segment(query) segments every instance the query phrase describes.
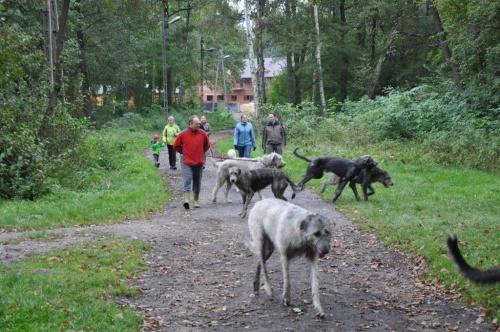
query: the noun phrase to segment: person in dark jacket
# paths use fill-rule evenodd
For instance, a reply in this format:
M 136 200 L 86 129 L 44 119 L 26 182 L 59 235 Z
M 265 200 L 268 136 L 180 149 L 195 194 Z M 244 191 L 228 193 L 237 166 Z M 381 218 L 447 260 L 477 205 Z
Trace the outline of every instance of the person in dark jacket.
M 286 134 L 284 129 L 282 125 L 275 117 L 275 113 L 269 113 L 269 121 L 266 125 L 263 130 L 262 145 L 263 150 L 269 154 L 275 152 L 280 155 L 282 155 L 282 147 L 286 147 Z

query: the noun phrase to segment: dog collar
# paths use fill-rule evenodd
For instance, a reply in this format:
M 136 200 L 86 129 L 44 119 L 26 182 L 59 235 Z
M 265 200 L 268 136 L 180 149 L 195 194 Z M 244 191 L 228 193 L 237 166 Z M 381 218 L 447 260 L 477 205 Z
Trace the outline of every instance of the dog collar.
M 260 161 L 264 166 L 268 167 L 269 166 L 265 164 L 264 161 L 263 157 L 260 157 Z

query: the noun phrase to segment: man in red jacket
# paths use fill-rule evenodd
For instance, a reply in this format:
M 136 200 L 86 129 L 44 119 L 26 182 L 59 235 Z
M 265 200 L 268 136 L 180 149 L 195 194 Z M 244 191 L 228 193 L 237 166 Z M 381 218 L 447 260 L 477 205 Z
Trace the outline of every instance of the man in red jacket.
M 189 205 L 191 188 L 192 187 L 194 203 L 194 208 L 199 208 L 199 195 L 201 188 L 201 184 L 204 161 L 204 154 L 210 147 L 210 143 L 207 134 L 202 130 L 200 130 L 200 121 L 197 115 L 192 115 L 189 119 L 189 126 L 177 136 L 173 146 L 174 150 L 183 155 L 182 165 L 184 182 L 183 188 L 184 194 L 184 205 L 185 209 L 189 209 Z

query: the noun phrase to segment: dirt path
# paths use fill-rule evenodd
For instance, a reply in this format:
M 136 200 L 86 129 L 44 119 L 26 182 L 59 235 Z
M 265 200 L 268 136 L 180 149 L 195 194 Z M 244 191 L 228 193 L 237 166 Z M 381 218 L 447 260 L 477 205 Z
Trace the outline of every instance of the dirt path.
M 133 284 L 143 292 L 139 297 L 117 299 L 118 303 L 131 308 L 145 316 L 143 331 L 158 330 L 169 331 L 210 329 L 220 331 L 247 329 L 261 331 L 469 331 L 473 330 L 494 331 L 493 326 L 483 324 L 479 313 L 458 303 L 458 295 L 448 292 L 432 281 L 423 283 L 415 275 L 425 269 L 425 261 L 414 259 L 380 244 L 372 234 L 363 233 L 343 215 L 337 212 L 334 205 L 323 201 L 311 192 L 305 191 L 296 196 L 294 203 L 330 218 L 335 225 L 331 253 L 320 261 L 320 298 L 326 316 L 324 320 L 315 319 L 310 290 L 310 277 L 306 262 L 301 259 L 291 263 L 292 307 L 282 307 L 280 298 L 282 277 L 279 257 L 275 254 L 269 260 L 270 277 L 275 296 L 271 299 L 263 292 L 257 297 L 253 296 L 252 286 L 256 260 L 244 246 L 243 238 L 248 236 L 247 222 L 236 214 L 241 208 L 239 194 L 232 190 L 230 194 L 234 203 L 226 204 L 220 191 L 217 204 L 210 202 L 211 191 L 215 184 L 216 168 L 209 162 L 204 172 L 200 208 L 187 212 L 182 208 L 181 191 L 182 176 L 180 169 L 173 171 L 168 169 L 167 152 L 162 152 L 160 173 L 170 184 L 176 198 L 165 206 L 164 212 L 149 219 L 135 220 L 120 224 L 100 227 L 72 228 L 52 230 L 65 235 L 50 242 L 41 242 L 24 240 L 17 244 L 0 245 L 0 263 L 9 263 L 22 259 L 26 254 L 42 252 L 83 242 L 116 235 L 148 242 L 154 246 L 144 257 L 151 270 L 140 273 Z M 0 233 L 0 243 L 23 237 L 23 233 Z M 214 133 L 212 140 L 228 136 L 229 132 Z M 271 191 L 264 191 L 264 197 L 272 197 Z M 291 191 L 284 195 L 290 197 Z

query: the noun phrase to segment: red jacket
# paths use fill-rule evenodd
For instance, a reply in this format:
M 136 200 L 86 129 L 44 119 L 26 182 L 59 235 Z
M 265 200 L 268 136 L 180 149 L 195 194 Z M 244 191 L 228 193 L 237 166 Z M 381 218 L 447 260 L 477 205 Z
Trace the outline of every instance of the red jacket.
M 183 159 L 183 163 L 190 166 L 196 166 L 205 164 L 204 163 L 203 153 L 210 149 L 210 142 L 207 134 L 202 130 L 193 131 L 189 128 L 180 133 L 177 137 L 173 145 L 173 149 L 178 152 L 184 155 Z

